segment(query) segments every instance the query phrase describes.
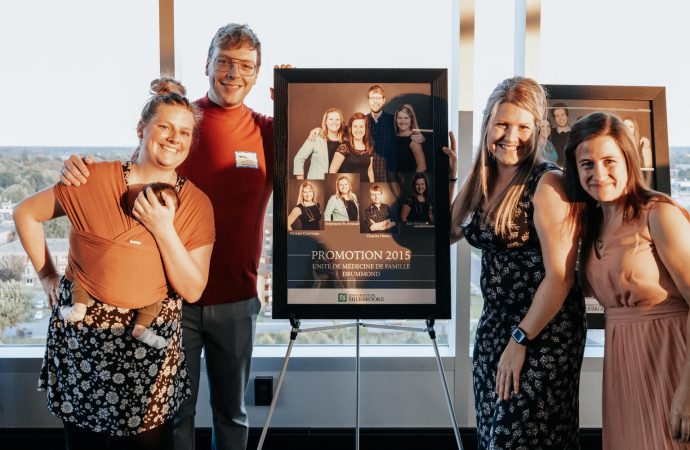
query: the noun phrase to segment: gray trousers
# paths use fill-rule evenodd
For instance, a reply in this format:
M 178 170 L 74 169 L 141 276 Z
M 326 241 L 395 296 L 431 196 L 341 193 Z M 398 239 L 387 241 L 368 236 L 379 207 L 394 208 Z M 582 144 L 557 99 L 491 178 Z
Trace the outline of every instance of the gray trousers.
M 257 297 L 251 299 L 234 303 L 206 306 L 200 306 L 184 303 L 182 315 L 183 337 L 182 341 L 192 387 L 192 396 L 182 404 L 174 419 L 175 450 L 193 450 L 195 446 L 195 426 L 194 422 L 200 377 L 201 355 L 203 348 L 205 357 L 212 415 L 212 450 L 244 450 L 247 444 L 248 434 L 248 423 L 245 405 L 245 396 L 249 378 L 257 315 L 261 306 Z

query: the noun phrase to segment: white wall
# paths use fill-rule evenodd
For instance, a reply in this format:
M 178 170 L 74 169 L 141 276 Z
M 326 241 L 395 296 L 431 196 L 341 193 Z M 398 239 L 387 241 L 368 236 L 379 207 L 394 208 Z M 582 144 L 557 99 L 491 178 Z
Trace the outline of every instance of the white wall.
M 361 360 L 360 397 L 360 427 L 431 428 L 451 427 L 435 357 L 393 358 L 389 357 L 366 357 Z M 354 427 L 355 389 L 355 359 L 347 357 L 296 357 L 291 359 L 271 426 L 304 428 L 309 427 L 348 428 Z M 45 404 L 45 393 L 35 389 L 41 362 L 40 357 L 18 358 L 0 358 L 0 428 L 60 428 L 62 423 L 49 413 Z M 601 428 L 601 357 L 585 358 L 581 375 L 580 402 L 580 426 L 584 428 Z M 455 407 L 460 427 L 475 427 L 470 373 L 455 375 L 456 358 L 445 357 L 443 361 L 451 395 L 462 399 Z M 252 376 L 273 376 L 275 387 L 283 360 L 281 356 L 255 358 Z M 197 427 L 211 427 L 207 385 L 203 379 L 197 409 Z M 250 427 L 262 427 L 269 407 L 249 406 Z M 253 405 L 253 383 L 247 397 L 248 404 Z

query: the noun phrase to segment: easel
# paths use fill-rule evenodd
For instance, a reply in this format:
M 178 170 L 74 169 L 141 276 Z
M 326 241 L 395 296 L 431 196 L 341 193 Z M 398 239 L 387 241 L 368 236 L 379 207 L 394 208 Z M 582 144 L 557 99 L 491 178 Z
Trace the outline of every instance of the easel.
M 406 331 L 427 332 L 433 344 L 438 370 L 441 377 L 446 399 L 449 414 L 453 428 L 458 450 L 463 450 L 463 448 L 458 429 L 457 422 L 442 363 L 436 340 L 436 333 L 434 327 L 435 319 L 426 319 L 426 328 L 407 327 L 382 324 L 373 324 L 363 323 L 357 318 L 356 322 L 343 324 L 301 329 L 299 320 L 294 317 L 289 318 L 291 326 L 290 340 L 277 383 L 276 388 L 258 444 L 257 450 L 262 450 L 263 446 L 284 379 L 293 345 L 299 333 L 356 327 L 356 380 L 355 433 L 356 450 L 359 450 L 360 436 L 359 416 L 360 376 L 360 327 Z

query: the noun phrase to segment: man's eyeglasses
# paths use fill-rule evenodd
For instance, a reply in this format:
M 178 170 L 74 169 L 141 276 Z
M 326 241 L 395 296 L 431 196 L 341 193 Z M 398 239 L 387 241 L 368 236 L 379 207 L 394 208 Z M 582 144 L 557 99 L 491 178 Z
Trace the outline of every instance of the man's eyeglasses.
M 380 96 L 370 96 L 372 97 L 368 97 L 370 101 L 376 101 L 378 102 L 383 101 L 384 97 Z
M 255 75 L 257 68 L 255 64 L 249 61 L 243 60 L 234 59 L 222 56 L 217 57 L 213 58 L 214 66 L 217 71 L 223 72 L 227 72 L 231 71 L 233 65 L 236 65 L 239 75 L 244 76 L 251 76 Z

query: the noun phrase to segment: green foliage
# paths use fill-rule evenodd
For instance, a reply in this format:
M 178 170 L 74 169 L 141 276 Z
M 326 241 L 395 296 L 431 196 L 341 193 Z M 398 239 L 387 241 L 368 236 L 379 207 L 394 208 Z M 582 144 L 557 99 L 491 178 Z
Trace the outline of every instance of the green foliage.
M 0 147 L 0 200 L 5 201 L 18 202 L 29 195 L 53 185 L 59 181 L 59 175 L 65 160 L 72 154 L 86 155 L 91 154 L 96 161 L 113 160 L 128 160 L 132 153 L 132 149 L 119 147 L 107 148 L 79 149 L 69 149 L 45 147 Z
M 33 192 L 31 188 L 25 183 L 17 183 L 19 184 L 14 184 L 8 187 L 3 190 L 3 195 L 2 200 L 14 202 L 15 203 L 20 201 L 25 198 Z
M 45 169 L 40 173 L 42 173 L 43 183 L 37 186 L 37 190 L 41 190 L 54 185 L 59 179 L 60 175 L 60 171 L 56 169 Z
M 13 281 L 0 281 L 0 339 L 4 332 L 4 330 L 25 320 L 29 317 L 31 310 L 31 304 L 30 302 L 31 296 L 20 282 L 12 280 Z
M 64 216 L 42 223 L 46 239 L 53 238 L 67 238 L 70 226 L 70 223 L 67 217 Z
M 43 180 L 42 173 L 36 170 L 32 169 L 32 165 L 27 166 L 23 166 L 17 177 L 17 181 L 23 185 L 28 189 L 30 193 L 38 191 L 37 187 Z
M 4 189 L 14 184 L 15 182 L 15 175 L 12 173 L 8 171 L 4 170 L 5 171 L 0 171 L 0 187 Z
M 9 281 L 13 280 L 17 281 L 21 281 L 25 265 L 27 260 L 25 256 L 21 255 L 5 255 L 0 258 L 0 281 Z
M 690 178 L 690 169 L 680 169 L 679 171 L 678 169 L 677 178 L 680 179 L 686 179 Z
M 360 330 L 360 345 L 432 345 L 429 335 L 425 332 L 390 330 L 380 330 L 371 328 Z M 300 333 L 296 341 L 296 345 L 355 345 L 356 339 L 354 328 L 341 328 L 337 329 Z M 256 345 L 286 345 L 289 341 L 289 330 L 281 331 L 257 333 L 256 340 Z M 447 325 L 438 322 L 436 327 L 437 335 L 437 344 L 442 345 L 448 345 Z M 403 325 L 423 328 L 422 323 L 406 323 Z M 304 328 L 308 329 L 310 325 L 305 323 Z
M 671 148 L 670 154 L 671 166 L 678 164 L 690 164 L 690 148 Z

